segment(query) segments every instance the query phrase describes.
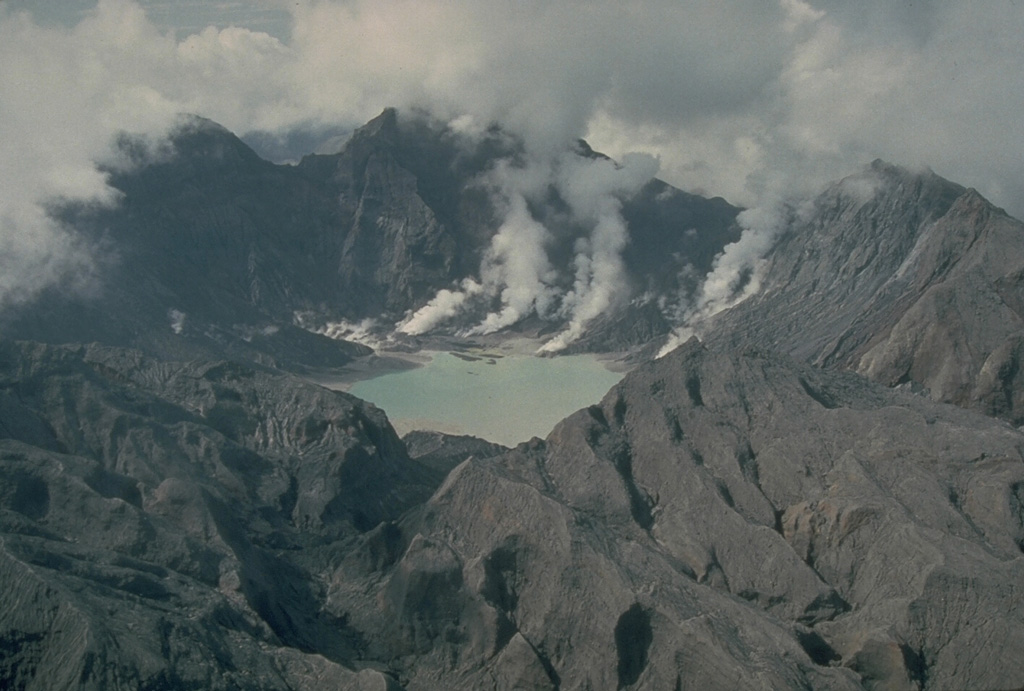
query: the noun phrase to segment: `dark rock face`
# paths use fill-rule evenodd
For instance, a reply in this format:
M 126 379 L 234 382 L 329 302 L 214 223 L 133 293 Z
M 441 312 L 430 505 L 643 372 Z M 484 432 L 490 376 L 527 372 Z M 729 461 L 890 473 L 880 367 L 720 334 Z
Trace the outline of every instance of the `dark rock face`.
M 497 456 L 509 451 L 507 447 L 482 439 L 470 436 L 444 434 L 446 433 L 417 430 L 405 435 L 402 440 L 410 457 L 440 473 L 442 478 L 458 465 L 471 457 L 486 458 Z
M 379 609 L 347 609 L 343 614 L 374 640 L 386 640 L 411 689 L 442 678 L 448 687 L 496 688 L 526 676 L 536 688 L 733 688 L 745 686 L 842 688 L 1010 688 L 1024 683 L 1024 666 L 1005 663 L 1024 640 L 1024 611 L 1016 598 L 1024 584 L 1020 570 L 1022 526 L 1013 488 L 1024 479 L 1020 433 L 997 421 L 869 384 L 856 375 L 822 372 L 776 357 L 715 355 L 692 343 L 664 359 L 634 371 L 598 405 L 569 417 L 542 443 L 525 444 L 501 457 L 468 460 L 453 471 L 425 508 L 399 523 L 405 550 L 376 591 L 391 624 L 381 629 Z M 336 578 L 332 600 L 341 604 L 352 573 L 343 569 Z M 428 608 L 421 592 L 433 592 Z
M 977 409 L 1022 423 L 1017 367 L 1024 300 L 1024 226 L 978 195 L 931 173 L 914 173 L 876 161 L 870 168 L 831 187 L 783 233 L 767 258 L 761 293 L 716 317 L 706 334 L 707 341 L 720 347 L 752 346 L 785 352 L 822 366 L 849 368 L 889 386 L 912 382 L 929 390 L 931 398 Z
M 671 331 L 671 324 L 654 301 L 639 305 L 634 305 L 622 312 L 615 312 L 597 317 L 588 327 L 584 335 L 578 340 L 572 343 L 563 351 L 565 354 L 621 352 L 639 348 L 657 341 L 663 336 Z
M 124 195 L 116 209 L 63 208 L 63 220 L 95 246 L 102 261 L 94 294 L 75 297 L 52 291 L 18 312 L 0 315 L 4 336 L 55 343 L 92 341 L 135 348 L 169 359 L 228 358 L 291 368 L 338 366 L 367 351 L 295 328 L 298 313 L 317 326 L 330 321 L 374 318 L 390 325 L 464 278 L 479 277 L 481 260 L 503 220 L 483 179 L 499 160 L 515 162 L 522 158 L 521 144 L 497 129 L 471 140 L 424 116 L 389 109 L 357 131 L 338 154 L 306 156 L 298 165 L 275 165 L 261 159 L 233 134 L 208 120 L 186 119 L 164 150 L 153 156 L 127 137 L 122 146 L 136 167 L 109 171 L 111 184 Z M 631 292 L 679 293 L 679 272 L 686 265 L 706 270 L 715 254 L 739 235 L 734 220 L 738 210 L 723 201 L 687 195 L 655 179 L 621 206 L 633 237 L 623 256 Z M 574 234 L 556 190 L 532 212 L 550 226 L 553 238 L 548 251 L 568 290 L 573 284 Z M 667 333 L 667 324 L 657 323 L 655 337 Z

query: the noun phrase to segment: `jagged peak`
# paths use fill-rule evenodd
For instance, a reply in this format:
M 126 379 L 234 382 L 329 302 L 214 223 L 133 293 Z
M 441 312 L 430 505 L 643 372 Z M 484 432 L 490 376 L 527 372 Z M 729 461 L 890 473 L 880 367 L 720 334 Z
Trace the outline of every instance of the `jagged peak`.
M 880 158 L 877 158 L 857 172 L 840 180 L 840 184 L 848 180 L 869 178 L 885 182 L 897 182 L 918 180 L 923 181 L 941 181 L 942 183 L 953 184 L 937 175 L 929 166 L 915 167 L 892 163 Z
M 233 135 L 228 129 L 219 123 L 211 119 L 192 113 L 183 112 L 177 114 L 175 118 L 175 124 L 171 132 L 185 134 L 199 132 L 222 134 L 223 135 Z
M 219 165 L 228 162 L 251 164 L 267 163 L 250 147 L 227 128 L 211 119 L 190 113 L 179 113 L 163 138 L 152 138 L 138 133 L 122 132 L 117 135 L 115 143 L 121 157 L 121 162 L 111 169 L 122 172 L 175 161 L 188 160 L 199 166 Z
M 169 139 L 177 156 L 208 159 L 214 161 L 222 161 L 230 159 L 263 162 L 259 155 L 227 128 L 213 120 L 193 114 L 183 113 L 177 116 L 175 124 L 170 133 Z
M 608 156 L 593 149 L 586 140 L 581 138 L 576 140 L 575 144 L 572 151 L 581 157 L 591 159 L 606 160 L 611 161 L 612 159 Z
M 859 208 L 867 204 L 877 205 L 906 204 L 921 205 L 927 209 L 927 217 L 936 218 L 946 213 L 956 199 L 966 192 L 965 188 L 938 175 L 928 167 L 917 168 L 890 163 L 879 158 L 859 170 L 829 185 L 816 200 L 816 206 L 823 209 L 848 208 Z
M 381 136 L 392 138 L 398 134 L 398 116 L 396 107 L 386 107 L 381 113 L 356 130 L 354 136 L 369 137 L 377 137 Z
M 947 213 L 962 216 L 972 216 L 977 217 L 981 214 L 987 215 L 991 214 L 995 214 L 1009 217 L 1009 214 L 1002 208 L 996 206 L 979 192 L 976 188 L 971 187 L 966 189 L 954 202 Z
M 876 158 L 869 164 L 865 166 L 864 171 L 871 171 L 877 174 L 884 174 L 898 176 L 924 176 L 934 175 L 934 172 L 927 166 L 915 170 L 910 167 L 893 163 L 880 158 Z
M 352 152 L 368 146 L 374 148 L 381 146 L 391 147 L 397 144 L 400 136 L 397 108 L 389 107 L 384 109 L 381 113 L 356 130 L 342 150 Z

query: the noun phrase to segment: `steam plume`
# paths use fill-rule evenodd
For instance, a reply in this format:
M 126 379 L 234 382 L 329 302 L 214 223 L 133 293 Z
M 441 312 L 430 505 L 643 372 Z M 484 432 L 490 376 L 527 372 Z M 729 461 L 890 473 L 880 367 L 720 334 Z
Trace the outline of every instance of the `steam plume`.
M 707 275 L 690 309 L 685 310 L 681 323 L 657 355 L 661 357 L 699 333 L 700 327 L 713 316 L 744 301 L 759 292 L 766 262 L 764 258 L 773 245 L 778 233 L 789 221 L 791 212 L 788 206 L 780 202 L 744 211 L 737 216 L 737 222 L 744 230 L 737 241 L 726 246 L 714 261 L 711 272 Z
M 628 298 L 629 288 L 621 255 L 629 239 L 627 226 L 621 214 L 621 198 L 634 194 L 658 172 L 658 160 L 648 155 L 630 154 L 624 157 L 621 166 L 605 158 L 565 158 L 560 169 L 558 189 L 571 208 L 575 217 L 593 228 L 589 237 L 577 242 L 574 288 L 563 299 L 563 313 L 569 320 L 568 327 L 541 347 L 539 352 L 550 353 L 559 352 L 582 335 L 587 324 L 610 308 Z

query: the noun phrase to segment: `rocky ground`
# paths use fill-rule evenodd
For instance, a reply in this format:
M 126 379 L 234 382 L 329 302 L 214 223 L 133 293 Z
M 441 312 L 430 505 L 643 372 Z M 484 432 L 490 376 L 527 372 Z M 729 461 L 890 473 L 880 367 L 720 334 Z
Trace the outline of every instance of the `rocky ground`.
M 125 350 L 4 343 L 0 353 L 3 589 L 0 678 L 11 688 L 792 688 L 1013 688 L 1024 684 L 1022 588 L 1024 434 L 997 420 L 870 383 L 856 375 L 817 370 L 779 356 L 718 354 L 693 342 L 661 360 L 637 368 L 596 405 L 568 417 L 546 438 L 509 450 L 477 440 L 419 433 L 399 441 L 380 411 L 347 396 L 290 378 L 225 363 L 167 364 Z
M 0 319 L 0 687 L 22 689 L 731 689 L 739 688 L 1000 689 L 1024 688 L 1024 439 L 1021 394 L 1024 226 L 971 191 L 926 171 L 910 171 L 878 161 L 807 203 L 789 207 L 766 252 L 734 277 L 759 284 L 756 295 L 714 316 L 689 313 L 700 336 L 658 360 L 652 359 L 729 242 L 740 240 L 739 209 L 652 181 L 614 205 L 631 234 L 619 257 L 626 285 L 619 306 L 594 317 L 568 351 L 602 352 L 630 373 L 601 400 L 563 420 L 547 437 L 508 448 L 469 437 L 417 431 L 400 439 L 381 409 L 328 387 L 415 362 L 419 350 L 442 349 L 470 358 L 502 348 L 531 353 L 566 322 L 528 315 L 510 331 L 466 341 L 457 322 L 446 332 L 397 337 L 395 323 L 478 270 L 500 220 L 479 175 L 522 154 L 515 141 L 492 131 L 473 148 L 435 123 L 387 111 L 358 131 L 339 153 L 275 167 L 209 120 L 187 119 L 163 157 L 109 173 L 124 197 L 119 207 L 53 209 L 75 231 L 110 248 L 91 295 L 69 296 L 54 289 Z M 573 287 L 573 257 L 583 228 L 553 186 L 528 212 L 551 232 L 550 258 L 562 291 Z M 339 337 L 362 331 L 392 342 L 387 357 Z M 601 157 L 580 142 L 574 155 L 593 162 Z
M 978 194 L 928 172 L 914 172 L 877 161 L 862 172 L 833 185 L 802 212 L 804 216 L 786 227 L 764 261 L 759 294 L 713 318 L 702 334 L 706 341 L 720 348 L 753 347 L 787 353 L 821 366 L 851 369 L 888 386 L 914 385 L 936 400 L 954 403 L 1022 424 L 1019 360 L 1024 309 L 1024 224 L 989 203 Z

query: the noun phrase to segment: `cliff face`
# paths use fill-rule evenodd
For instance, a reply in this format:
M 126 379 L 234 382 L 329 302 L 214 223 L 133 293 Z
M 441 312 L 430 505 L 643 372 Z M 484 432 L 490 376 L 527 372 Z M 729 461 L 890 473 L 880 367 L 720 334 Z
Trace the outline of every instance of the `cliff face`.
M 506 201 L 486 179 L 499 165 L 524 166 L 521 144 L 497 129 L 470 138 L 424 116 L 387 110 L 358 130 L 337 154 L 308 156 L 296 165 L 275 165 L 263 160 L 225 128 L 200 118 L 186 119 L 164 147 L 155 153 L 126 138 L 122 149 L 135 164 L 110 171 L 110 184 L 123 194 L 118 206 L 108 209 L 66 207 L 59 214 L 100 258 L 95 290 L 89 295 L 68 295 L 54 290 L 19 311 L 0 315 L 4 336 L 55 343 L 93 341 L 139 349 L 171 359 L 228 357 L 293 368 L 335 366 L 366 352 L 295 327 L 321 327 L 330 322 L 375 319 L 385 330 L 466 278 L 481 280 L 481 263 L 504 220 Z M 623 278 L 617 298 L 623 306 L 642 294 L 678 296 L 683 266 L 699 275 L 726 243 L 737 238 L 736 209 L 720 199 L 706 200 L 653 180 L 638 192 L 617 201 L 632 235 L 622 252 Z M 554 187 L 537 191 L 529 212 L 548 226 L 547 253 L 553 272 L 549 279 L 565 292 L 574 286 L 576 242 L 581 231 Z M 607 349 L 633 337 L 615 332 L 592 339 L 592 349 Z M 484 314 L 473 314 L 450 325 L 455 330 L 476 324 Z M 599 156 L 588 149 L 565 155 L 583 160 Z M 551 331 L 563 327 L 564 318 L 549 314 Z M 664 336 L 669 325 L 661 319 L 652 337 Z
M 753 346 L 785 352 L 818 365 L 851 369 L 889 386 L 911 382 L 928 390 L 933 398 L 1023 422 L 1016 379 L 1022 326 L 1020 274 L 1024 268 L 1024 225 L 985 201 L 981 196 L 930 173 L 915 173 L 876 161 L 870 168 L 831 187 L 784 230 L 766 258 L 760 294 L 715 317 L 706 334 L 708 342 L 726 347 Z
M 644 688 L 756 686 L 830 688 L 1006 688 L 1024 684 L 1024 670 L 1013 653 L 1024 644 L 1021 560 L 1024 435 L 1001 422 L 872 384 L 853 374 L 817 370 L 778 356 L 714 354 L 694 342 L 630 374 L 599 403 L 567 418 L 548 437 L 508 450 L 469 439 L 417 434 L 408 440 L 429 466 L 412 459 L 378 410 L 342 394 L 228 363 L 169 364 L 125 350 L 4 343 L 0 352 L 0 473 L 2 681 L 31 688 L 337 688 Z

